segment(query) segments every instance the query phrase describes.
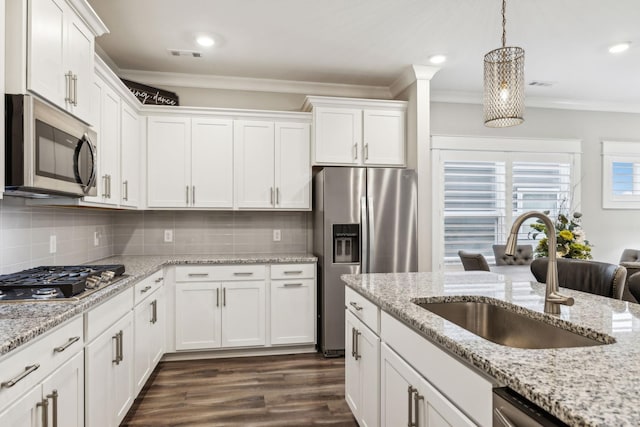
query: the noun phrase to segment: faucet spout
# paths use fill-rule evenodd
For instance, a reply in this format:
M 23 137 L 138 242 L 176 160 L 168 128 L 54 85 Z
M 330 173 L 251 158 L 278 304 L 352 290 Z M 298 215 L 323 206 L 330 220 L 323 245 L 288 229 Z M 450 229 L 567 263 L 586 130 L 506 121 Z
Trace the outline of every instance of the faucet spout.
M 527 219 L 536 218 L 542 220 L 546 227 L 548 243 L 548 264 L 546 282 L 545 303 L 544 312 L 551 314 L 560 314 L 560 304 L 570 306 L 574 304 L 574 299 L 560 294 L 558 290 L 557 253 L 557 243 L 555 226 L 548 216 L 540 212 L 535 211 L 531 211 L 523 214 L 515 220 L 512 226 L 506 243 L 505 254 L 510 255 L 514 255 L 516 251 L 517 237 L 518 232 L 521 226 Z

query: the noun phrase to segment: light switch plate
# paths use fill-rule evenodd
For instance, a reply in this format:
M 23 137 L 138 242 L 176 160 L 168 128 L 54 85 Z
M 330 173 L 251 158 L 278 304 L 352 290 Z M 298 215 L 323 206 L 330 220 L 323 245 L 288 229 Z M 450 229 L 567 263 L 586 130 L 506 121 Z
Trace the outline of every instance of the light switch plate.
M 51 254 L 55 254 L 57 250 L 57 240 L 56 235 L 50 235 L 50 239 L 49 244 L 50 242 L 49 253 Z
M 165 230 L 164 231 L 164 242 L 169 243 L 169 242 L 173 242 L 173 230 L 169 229 Z
M 273 232 L 273 241 L 277 242 L 281 241 L 281 230 L 277 229 L 274 229 Z
M 99 239 L 100 235 L 98 231 L 95 231 L 94 234 L 94 240 L 93 242 L 94 246 L 98 246 L 99 244 Z

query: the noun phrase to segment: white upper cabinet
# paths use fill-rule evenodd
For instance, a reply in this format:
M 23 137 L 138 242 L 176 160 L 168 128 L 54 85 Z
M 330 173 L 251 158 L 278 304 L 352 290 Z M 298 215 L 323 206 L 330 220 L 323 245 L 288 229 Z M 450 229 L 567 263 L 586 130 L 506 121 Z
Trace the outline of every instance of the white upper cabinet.
M 148 204 L 149 208 L 158 207 L 187 207 L 191 198 L 190 189 L 190 173 L 191 119 L 183 117 L 149 117 L 147 133 L 147 180 Z
M 290 209 L 303 210 L 310 209 L 310 190 L 311 168 L 309 160 L 309 125 L 305 123 L 254 121 L 239 120 L 234 122 L 234 167 L 236 203 L 236 208 L 271 209 Z
M 224 119 L 192 118 L 191 159 L 191 206 L 205 208 L 232 208 L 233 204 L 233 121 Z
M 89 124 L 91 120 L 91 98 L 94 73 L 94 41 L 96 36 L 105 33 L 107 29 L 94 12 L 85 2 L 60 0 L 14 0 L 7 3 L 7 80 L 7 93 L 35 93 L 61 108 L 66 110 Z
M 121 114 L 120 118 L 121 132 L 121 168 L 120 191 L 120 205 L 135 208 L 139 207 L 140 201 L 140 189 L 141 185 L 140 178 L 140 171 L 142 163 L 140 152 L 141 143 L 140 140 L 140 120 L 136 111 L 123 102 L 121 105 Z
M 313 111 L 312 156 L 312 165 L 379 166 L 406 166 L 406 113 L 407 103 L 403 101 L 374 100 L 310 96 L 305 100 L 304 111 Z
M 274 135 L 274 122 L 258 121 L 243 121 L 234 122 L 235 175 L 236 201 L 238 208 L 271 208 L 275 207 L 276 189 L 274 183 L 274 152 L 275 148 Z

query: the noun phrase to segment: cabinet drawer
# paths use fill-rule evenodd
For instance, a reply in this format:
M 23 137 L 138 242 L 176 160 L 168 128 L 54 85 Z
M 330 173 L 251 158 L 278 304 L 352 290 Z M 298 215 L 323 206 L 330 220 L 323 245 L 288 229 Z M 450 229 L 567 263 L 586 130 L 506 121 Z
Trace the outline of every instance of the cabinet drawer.
M 277 264 L 271 266 L 271 279 L 281 279 L 304 278 L 314 278 L 316 270 L 316 264 Z
M 373 331 L 377 334 L 379 334 L 380 326 L 380 312 L 377 306 L 353 290 L 345 286 L 345 305 L 350 312 L 352 313 Z
M 135 285 L 134 290 L 134 305 L 136 305 L 143 301 L 157 289 L 163 285 L 163 272 L 164 271 L 160 270 L 154 273 L 150 276 L 144 279 Z
M 176 277 L 176 282 L 196 282 L 219 281 L 254 280 L 264 280 L 265 275 L 266 265 L 223 265 L 219 266 L 201 265 L 195 265 L 193 266 L 177 266 L 175 271 Z
M 87 342 L 91 341 L 133 308 L 133 296 L 134 288 L 129 288 L 105 302 L 85 314 L 85 333 Z
M 27 344 L 23 348 L 10 352 L 0 363 L 0 383 L 5 384 L 0 387 L 0 410 L 5 407 L 26 391 L 32 388 L 67 360 L 83 349 L 83 327 L 82 316 L 78 316 L 59 327 Z

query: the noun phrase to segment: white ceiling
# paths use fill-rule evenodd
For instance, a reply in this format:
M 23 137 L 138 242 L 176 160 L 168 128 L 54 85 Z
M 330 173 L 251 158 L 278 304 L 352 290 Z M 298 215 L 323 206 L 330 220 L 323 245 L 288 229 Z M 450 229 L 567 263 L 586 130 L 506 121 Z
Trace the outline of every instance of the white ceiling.
M 484 54 L 500 46 L 501 26 L 501 0 L 88 0 L 112 32 L 98 39 L 98 44 L 120 69 L 264 79 L 389 87 L 411 64 L 428 65 L 428 56 L 443 52 L 449 58 L 432 80 L 432 89 L 443 98 L 481 98 Z M 525 72 L 527 83 L 534 80 L 555 83 L 552 87 L 526 87 L 527 100 L 548 101 L 560 105 L 609 106 L 605 109 L 636 112 L 640 104 L 640 0 L 509 0 L 507 4 L 507 44 L 523 47 L 526 52 Z M 218 42 L 215 48 L 202 48 L 194 43 L 198 33 L 212 33 Z M 625 53 L 615 56 L 607 52 L 608 45 L 621 41 L 632 41 L 632 48 Z M 167 48 L 202 51 L 202 58 L 174 57 L 167 52 Z

